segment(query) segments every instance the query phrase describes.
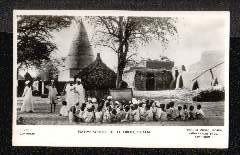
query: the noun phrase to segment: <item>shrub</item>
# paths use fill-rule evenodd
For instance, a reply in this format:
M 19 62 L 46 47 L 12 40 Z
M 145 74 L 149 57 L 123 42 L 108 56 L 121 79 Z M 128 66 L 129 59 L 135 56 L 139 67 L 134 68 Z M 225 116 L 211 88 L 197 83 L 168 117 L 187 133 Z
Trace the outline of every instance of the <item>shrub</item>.
M 224 100 L 225 94 L 224 90 L 219 90 L 212 89 L 208 90 L 204 90 L 200 91 L 197 95 L 192 98 L 194 100 L 192 101 L 205 102 L 213 102 L 220 101 Z

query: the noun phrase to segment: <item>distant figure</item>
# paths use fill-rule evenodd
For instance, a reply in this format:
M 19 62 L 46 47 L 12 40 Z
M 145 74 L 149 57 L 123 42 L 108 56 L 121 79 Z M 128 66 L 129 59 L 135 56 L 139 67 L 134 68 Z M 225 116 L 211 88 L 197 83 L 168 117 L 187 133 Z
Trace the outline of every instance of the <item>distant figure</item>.
M 126 82 L 122 80 L 120 83 L 120 88 L 123 89 L 128 88 L 128 86 L 127 82 Z
M 48 97 L 50 101 L 51 108 L 50 112 L 53 113 L 51 112 L 55 112 L 56 106 L 55 100 L 57 96 L 58 93 L 54 83 L 51 83 L 49 87 L 48 86 L 49 94 L 48 92 Z
M 181 74 L 177 77 L 176 84 L 176 88 L 174 89 L 179 89 L 183 88 L 183 79 Z
M 218 84 L 218 79 L 216 78 L 214 78 L 211 83 L 211 86 L 217 86 Z
M 81 82 L 81 79 L 76 79 L 76 81 L 77 81 L 75 85 L 76 95 L 78 101 L 77 101 L 80 105 L 85 102 L 85 91 Z
M 22 96 L 24 99 L 23 98 L 23 103 L 21 107 L 21 112 L 34 112 L 34 110 L 32 98 L 32 86 L 30 81 L 26 81 L 25 83 L 26 87 L 25 85 L 24 91 Z
M 170 84 L 170 88 L 173 89 L 177 88 L 176 87 L 176 84 L 177 78 L 179 75 L 179 71 L 176 69 L 175 68 L 173 75 L 173 79 Z
M 192 88 L 192 90 L 196 90 L 199 89 L 199 85 L 197 80 L 195 81 L 194 82 Z

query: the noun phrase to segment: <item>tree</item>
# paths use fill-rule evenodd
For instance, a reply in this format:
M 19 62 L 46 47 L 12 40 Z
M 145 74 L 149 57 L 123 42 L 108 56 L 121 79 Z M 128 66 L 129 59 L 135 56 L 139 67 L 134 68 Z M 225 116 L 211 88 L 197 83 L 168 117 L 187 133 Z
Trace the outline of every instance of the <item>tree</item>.
M 48 75 L 48 79 L 57 79 L 59 72 L 59 68 L 63 67 L 64 61 L 65 61 L 64 58 L 59 59 L 53 58 L 49 59 L 51 60 L 42 60 L 42 61 L 39 67 L 36 68 L 41 71 L 39 72 L 42 73 L 46 73 Z
M 24 15 L 20 15 L 22 16 L 17 16 L 17 49 L 18 53 L 17 62 L 20 68 L 22 65 L 31 66 L 29 65 L 39 66 L 43 63 L 41 62 L 46 60 L 46 61 L 50 60 L 50 56 L 51 52 L 57 49 L 57 48 L 55 44 L 52 40 L 52 36 L 51 32 L 55 30 L 59 31 L 63 28 L 68 27 L 71 23 L 73 17 L 65 16 L 48 16 L 30 15 L 32 16 Z
M 117 88 L 119 88 L 123 73 L 127 63 L 133 60 L 132 58 L 138 54 L 135 51 L 137 47 L 150 43 L 154 39 L 160 40 L 164 48 L 166 48 L 169 41 L 177 32 L 176 25 L 175 27 L 176 20 L 175 18 L 167 17 L 124 17 L 122 16 L 118 17 L 114 17 L 108 16 L 106 17 L 100 16 L 96 17 L 88 17 L 93 24 L 95 24 L 97 38 L 101 38 L 96 41 L 95 45 L 105 46 L 110 48 L 116 53 L 118 58 L 117 77 L 116 84 Z

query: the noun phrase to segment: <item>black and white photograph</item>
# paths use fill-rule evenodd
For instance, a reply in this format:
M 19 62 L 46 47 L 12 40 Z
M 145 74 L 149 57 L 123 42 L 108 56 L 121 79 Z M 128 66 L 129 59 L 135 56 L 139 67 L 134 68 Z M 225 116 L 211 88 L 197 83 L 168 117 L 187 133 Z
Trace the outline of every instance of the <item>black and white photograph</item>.
M 175 12 L 101 11 L 58 11 L 26 11 L 16 10 L 14 17 L 14 45 L 15 49 L 14 72 L 14 95 L 13 126 L 26 128 L 28 126 L 60 128 L 64 126 L 77 128 L 83 126 L 86 128 L 97 127 L 137 127 L 147 129 L 152 127 L 165 128 L 166 132 L 168 127 L 224 127 L 228 126 L 228 103 L 229 33 L 229 12 Z

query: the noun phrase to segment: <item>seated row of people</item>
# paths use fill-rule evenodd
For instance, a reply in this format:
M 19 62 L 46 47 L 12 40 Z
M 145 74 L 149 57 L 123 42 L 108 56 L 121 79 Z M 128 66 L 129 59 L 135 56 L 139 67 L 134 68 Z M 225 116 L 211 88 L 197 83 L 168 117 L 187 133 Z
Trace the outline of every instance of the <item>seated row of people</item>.
M 175 106 L 175 103 L 172 101 L 167 104 L 161 104 L 160 102 L 152 100 L 148 100 L 142 99 L 144 100 L 139 101 L 134 98 L 128 104 L 124 101 L 121 102 L 117 101 L 113 101 L 110 95 L 106 100 L 102 100 L 98 103 L 95 98 L 89 100 L 85 103 L 80 104 L 78 103 L 74 106 L 73 106 L 67 111 L 66 106 L 67 102 L 63 101 L 63 106 L 60 111 L 60 114 L 64 116 L 68 116 L 70 122 L 84 122 L 89 123 L 94 122 L 101 123 L 127 122 L 150 121 L 157 121 L 180 120 L 186 120 L 203 119 L 205 118 L 204 113 L 201 108 L 201 105 L 199 104 L 196 109 L 193 105 L 187 106 L 186 104 L 182 106 L 181 105 Z

